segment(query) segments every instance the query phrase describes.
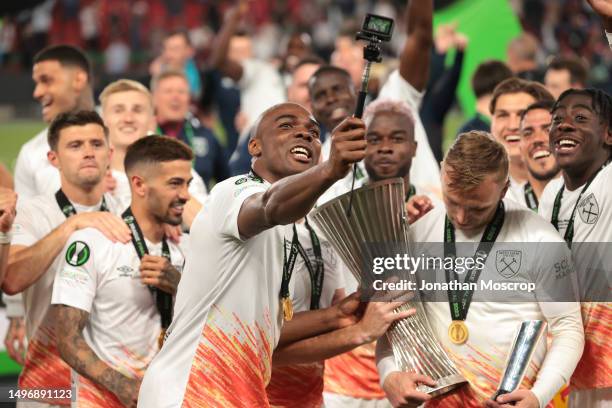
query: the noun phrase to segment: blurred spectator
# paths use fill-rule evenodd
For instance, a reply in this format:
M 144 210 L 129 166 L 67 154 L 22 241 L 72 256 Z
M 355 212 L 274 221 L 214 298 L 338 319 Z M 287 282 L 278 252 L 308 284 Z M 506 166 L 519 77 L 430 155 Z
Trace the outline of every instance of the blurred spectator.
M 114 76 L 126 73 L 129 67 L 131 49 L 121 37 L 122 36 L 117 35 L 105 50 L 105 68 L 107 73 Z
M 495 87 L 504 80 L 513 76 L 512 72 L 506 64 L 497 60 L 490 60 L 482 63 L 478 66 L 472 78 L 472 87 L 476 100 L 476 112 L 474 116 L 461 126 L 457 134 L 459 134 L 473 130 L 480 130 L 490 132 L 491 118 L 491 113 L 489 109 L 490 104 Z
M 182 71 L 176 70 L 167 70 L 152 78 L 151 88 L 158 129 L 157 133 L 177 138 L 191 147 L 195 156 L 193 167 L 202 178 L 208 188 L 212 179 L 219 182 L 229 177 L 226 154 L 213 132 L 208 128 L 204 126 L 195 118 L 189 114 L 189 85 L 186 77 Z
M 154 60 L 150 66 L 150 75 L 155 76 L 168 69 L 183 71 L 188 79 L 190 94 L 193 99 L 199 98 L 201 94 L 201 85 L 199 72 L 193 59 L 194 55 L 194 50 L 191 44 L 188 33 L 182 30 L 178 30 L 169 33 L 164 40 L 161 55 Z
M 539 66 L 537 60 L 539 49 L 538 39 L 529 33 L 524 33 L 511 41 L 507 48 L 507 62 L 509 67 L 515 75 L 522 79 L 543 82 L 543 74 L 542 70 Z
M 585 87 L 587 80 L 588 72 L 584 62 L 578 57 L 573 56 L 569 57 L 555 57 L 548 65 L 545 75 L 545 85 L 556 100 L 565 90 L 572 88 L 577 88 L 581 89 Z

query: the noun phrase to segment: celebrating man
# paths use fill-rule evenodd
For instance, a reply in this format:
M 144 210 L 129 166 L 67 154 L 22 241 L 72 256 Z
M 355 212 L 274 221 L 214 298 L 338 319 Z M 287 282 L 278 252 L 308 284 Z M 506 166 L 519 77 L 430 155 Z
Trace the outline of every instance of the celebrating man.
M 291 319 L 293 311 L 287 291 L 283 290 L 293 269 L 292 256 L 284 251 L 285 236 L 295 241 L 293 229 L 284 227 L 304 217 L 327 188 L 347 174 L 352 164 L 364 158 L 365 145 L 363 121 L 353 118 L 347 119 L 334 130 L 330 159 L 319 164 L 320 144 L 319 125 L 305 109 L 296 104 L 286 103 L 269 108 L 259 119 L 249 147 L 253 159 L 253 169 L 248 175 L 231 178 L 214 187 L 209 201 L 192 226 L 192 246 L 197 249 L 187 261 L 187 265 L 179 286 L 174 322 L 168 331 L 166 344 L 148 370 L 141 388 L 139 404 L 143 407 L 234 405 L 267 406 L 265 389 L 270 377 L 273 349 L 278 341 L 283 318 Z M 393 313 L 389 304 L 371 303 L 367 307 L 377 311 L 375 320 L 377 333 L 402 315 Z M 364 341 L 372 335 L 352 329 L 346 333 L 355 341 Z
M 520 135 L 521 133 L 520 147 L 521 155 L 527 169 L 527 181 L 523 187 L 524 194 L 520 203 L 537 212 L 539 200 L 547 184 L 559 174 L 559 167 L 554 156 L 551 152 L 549 142 L 549 133 L 552 115 L 550 111 L 555 102 L 548 100 L 545 100 L 529 105 L 521 115 Z
M 130 242 L 113 242 L 95 229 L 86 229 L 73 233 L 67 241 L 54 283 L 52 301 L 59 351 L 62 357 L 73 369 L 76 406 L 135 407 L 141 379 L 149 363 L 158 350 L 164 329 L 168 327 L 172 317 L 172 299 L 175 294 L 184 260 L 182 250 L 165 237 L 164 224 L 181 225 L 184 206 L 189 197 L 188 186 L 191 179 L 192 151 L 181 142 L 159 136 L 150 136 L 139 140 L 129 147 L 125 159 L 125 168 L 131 183 L 132 201 L 129 208 L 123 212 L 123 221 L 133 234 Z
M 115 214 L 119 211 L 113 199 L 104 193 L 103 177 L 109 164 L 110 150 L 107 133 L 101 118 L 94 111 L 80 111 L 75 113 L 66 113 L 58 115 L 49 127 L 48 143 L 52 150 L 48 153 L 49 161 L 60 171 L 61 187 L 53 194 L 44 194 L 19 203 L 17 216 L 14 225 L 6 278 L 3 284 L 3 290 L 10 294 L 23 292 L 25 319 L 25 332 L 29 341 L 23 369 L 18 382 L 22 389 L 70 389 L 70 370 L 59 356 L 53 323 L 49 316 L 53 281 L 62 257 L 58 255 L 72 233 L 85 228 L 95 227 L 114 241 L 129 242 L 130 236 L 129 230 Z M 54 404 L 67 401 L 47 401 Z
M 612 98 L 603 91 L 591 89 L 579 90 L 572 89 L 565 92 L 560 96 L 552 111 L 552 125 L 550 133 L 550 147 L 562 171 L 562 178 L 550 182 L 543 193 L 539 212 L 545 219 L 550 220 L 571 248 L 579 272 L 578 277 L 581 291 L 582 313 L 585 329 L 585 349 L 571 382 L 570 407 L 608 407 L 612 401 L 612 367 L 609 343 L 610 323 L 612 315 L 612 304 L 609 297 L 610 265 L 608 261 L 609 244 L 612 240 L 610 206 L 611 202 L 610 186 L 612 182 L 611 150 L 612 142 Z
M 578 302 L 570 302 L 575 296 L 574 274 L 570 254 L 554 230 L 536 214 L 504 198 L 508 185 L 508 156 L 504 147 L 486 133 L 474 131 L 460 136 L 448 152 L 442 165 L 443 207 L 436 207 L 411 226 L 410 237 L 417 247 L 426 242 L 445 243 L 434 248 L 435 252 L 443 251 L 445 257 L 474 257 L 474 253 L 483 258 L 484 268 L 474 268 L 465 274 L 457 275 L 461 271 L 419 270 L 419 277 L 448 283 L 452 281 L 467 283 L 491 280 L 497 282 L 531 282 L 535 284 L 534 292 L 513 292 L 506 303 L 492 300 L 492 295 L 498 298 L 503 294 L 483 295 L 467 291 L 440 291 L 432 301 L 425 303 L 426 314 L 434 332 L 469 384 L 433 400 L 415 388 L 419 382 L 432 383 L 418 373 L 399 372 L 385 336 L 378 341 L 377 352 L 382 385 L 393 405 L 417 404 L 428 400 L 427 407 L 481 407 L 485 402 L 491 407 L 514 403 L 531 408 L 544 407 L 560 387 L 568 381 L 582 352 L 584 340 Z M 514 332 L 521 321 L 530 320 L 546 320 L 553 341 L 547 352 L 542 342 L 535 353 L 522 388 L 491 401 L 501 379 L 504 361 L 500 354 L 510 350 Z M 496 266 L 499 256 L 507 253 L 523 259 L 512 271 L 499 272 Z M 543 258 L 537 249 L 547 244 L 548 257 Z M 471 244 L 469 249 L 456 243 L 479 243 L 477 250 Z M 463 301 L 466 293 L 475 295 L 474 301 Z M 528 247 L 515 248 L 522 243 L 529 243 Z M 559 265 L 565 268 L 559 272 Z

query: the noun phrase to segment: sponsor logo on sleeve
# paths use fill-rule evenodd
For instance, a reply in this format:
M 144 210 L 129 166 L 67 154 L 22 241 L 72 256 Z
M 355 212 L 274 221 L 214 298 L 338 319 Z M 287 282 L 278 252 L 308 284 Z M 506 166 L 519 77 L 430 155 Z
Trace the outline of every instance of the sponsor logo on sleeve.
M 67 248 L 65 259 L 68 264 L 76 267 L 81 266 L 87 262 L 91 254 L 89 246 L 85 242 L 81 241 L 75 241 L 69 245 L 68 250 Z

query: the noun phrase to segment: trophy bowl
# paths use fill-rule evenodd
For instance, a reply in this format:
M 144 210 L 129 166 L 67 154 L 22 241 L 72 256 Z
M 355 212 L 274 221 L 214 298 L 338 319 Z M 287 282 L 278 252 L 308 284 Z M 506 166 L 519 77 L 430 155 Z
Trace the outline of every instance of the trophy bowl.
M 360 288 L 366 291 L 371 291 L 373 280 L 381 278 L 366 267 L 376 257 L 402 250 L 409 254 L 408 237 L 408 223 L 406 215 L 404 182 L 400 177 L 370 183 L 352 192 L 351 212 L 347 214 L 351 197 L 350 192 L 337 197 L 315 209 L 309 217 L 320 229 L 359 283 Z M 430 376 L 438 383 L 434 388 L 421 384 L 418 389 L 433 396 L 437 396 L 450 391 L 466 382 L 435 336 L 429 324 L 417 291 L 411 299 L 395 311 L 400 311 L 415 308 L 417 313 L 395 323 L 389 328 L 386 334 L 392 347 L 396 362 L 402 371 L 411 371 Z M 409 279 L 416 280 L 414 275 L 408 275 Z

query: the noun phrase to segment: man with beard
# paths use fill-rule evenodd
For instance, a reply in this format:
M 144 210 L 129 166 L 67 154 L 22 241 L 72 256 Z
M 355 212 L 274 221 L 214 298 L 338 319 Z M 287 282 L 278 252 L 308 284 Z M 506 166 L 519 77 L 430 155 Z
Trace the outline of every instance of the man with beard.
M 70 369 L 59 356 L 53 324 L 49 316 L 53 280 L 61 260 L 60 252 L 71 234 L 85 228 L 97 228 L 111 240 L 129 243 L 130 231 L 116 215 L 119 209 L 113 199 L 104 193 L 103 178 L 110 161 L 110 149 L 107 132 L 99 115 L 92 111 L 80 111 L 75 113 L 59 114 L 50 126 L 48 143 L 52 150 L 48 154 L 50 163 L 59 170 L 62 185 L 55 193 L 42 195 L 19 202 L 17 216 L 13 226 L 13 233 L 6 276 L 2 289 L 8 294 L 23 293 L 25 321 L 25 333 L 29 341 L 23 369 L 19 378 L 19 384 L 22 389 L 70 389 Z M 18 407 L 38 407 L 47 405 L 34 402 L 19 402 Z M 49 400 L 50 404 L 66 404 L 67 401 Z
M 94 108 L 91 67 L 87 58 L 81 50 L 67 45 L 55 45 L 42 50 L 34 58 L 32 77 L 35 84 L 33 96 L 41 105 L 43 120 L 49 124 L 60 113 L 82 110 L 90 110 Z M 15 166 L 15 190 L 21 200 L 41 195 L 52 195 L 61 187 L 59 171 L 46 159 L 50 148 L 47 141 L 47 127 L 21 147 Z M 5 340 L 5 344 L 9 356 L 22 365 L 25 346 L 25 339 L 23 301 L 20 295 L 4 297 L 10 324 Z
M 506 196 L 517 202 L 522 202 L 524 194 L 523 185 L 528 181 L 527 174 L 527 169 L 520 150 L 520 123 L 521 115 L 529 105 L 542 100 L 552 100 L 552 96 L 541 84 L 512 77 L 502 82 L 494 90 L 490 105 L 490 111 L 492 115 L 491 133 L 507 150 L 509 157 L 509 173 L 510 185 Z
M 554 104 L 553 101 L 545 100 L 529 105 L 522 114 L 520 131 L 521 135 L 520 148 L 522 157 L 527 169 L 527 181 L 523 187 L 524 195 L 520 203 L 537 212 L 539 200 L 547 184 L 558 175 L 560 170 L 555 158 L 550 152 L 549 135 L 552 116 L 550 112 Z
M 439 168 L 430 146 L 422 123 L 418 114 L 429 73 L 430 51 L 433 41 L 432 25 L 433 7 L 433 0 L 424 0 L 420 1 L 410 1 L 406 15 L 407 38 L 399 58 L 400 62 L 398 70 L 392 72 L 380 91 L 378 99 L 392 99 L 405 101 L 409 104 L 415 119 L 415 139 L 417 146 L 411 177 L 414 183 L 433 191 L 439 190 Z M 330 66 L 323 66 L 310 79 L 309 88 L 313 115 L 328 132 L 333 129 L 344 119 L 355 111 L 356 101 L 356 92 L 350 74 L 341 68 Z M 329 143 L 326 139 L 322 150 L 324 159 L 328 156 Z M 342 181 L 351 187 L 351 175 Z M 364 177 L 363 168 L 359 170 L 357 178 Z
M 571 254 L 554 229 L 538 215 L 504 197 L 508 187 L 508 157 L 505 148 L 485 132 L 473 131 L 461 135 L 447 153 L 442 164 L 442 186 L 444 206 L 438 206 L 409 227 L 410 241 L 414 246 L 414 252 L 438 257 L 473 258 L 477 252 L 485 267 L 471 269 L 470 273 L 440 268 L 417 270 L 417 280 L 451 283 L 486 282 L 532 282 L 536 288 L 532 291 L 515 290 L 506 295 L 502 292 L 484 293 L 479 288 L 466 302 L 458 298 L 473 289 L 457 291 L 440 289 L 439 293 L 424 293 L 431 301 L 424 302 L 425 313 L 434 333 L 469 384 L 463 386 L 434 399 L 416 389 L 419 382 L 430 383 L 419 373 L 399 372 L 386 336 L 381 338 L 377 345 L 378 366 L 382 385 L 393 406 L 417 406 L 425 400 L 427 407 L 486 407 L 495 408 L 515 404 L 524 408 L 544 407 L 560 387 L 568 381 L 582 353 L 584 339 L 578 303 L 570 301 L 576 297 Z M 504 360 L 499 353 L 510 350 L 516 328 L 525 320 L 542 320 L 547 322 L 552 339 L 550 347 L 541 342 L 534 353 L 522 387 L 493 401 L 489 400 L 496 391 L 504 369 Z M 502 274 L 496 265 L 501 253 L 513 253 L 521 262 L 510 273 Z M 559 265 L 569 265 L 560 272 Z M 432 247 L 421 243 L 438 243 Z M 543 249 L 547 251 L 546 257 L 542 257 Z
M 292 275 L 298 236 L 289 224 L 304 218 L 324 191 L 348 173 L 352 164 L 363 159 L 366 142 L 364 138 L 365 126 L 360 119 L 348 118 L 334 130 L 330 159 L 319 164 L 320 146 L 320 129 L 315 119 L 300 104 L 284 103 L 268 109 L 261 115 L 249 144 L 249 151 L 253 157 L 253 167 L 249 174 L 228 179 L 214 187 L 209 200 L 194 222 L 191 232 L 192 246 L 199 249 L 190 256 L 178 290 L 174 321 L 168 332 L 166 343 L 147 371 L 140 392 L 139 405 L 143 407 L 212 406 L 267 406 L 266 386 L 270 378 L 273 351 L 279 339 L 283 317 L 289 321 L 294 314 L 287 290 Z M 363 319 L 339 332 L 333 339 L 342 351 L 377 338 L 394 321 L 406 315 L 392 312 L 401 302 L 373 302 L 368 304 Z M 286 354 L 296 357 L 303 346 L 318 342 L 320 337 L 289 345 L 295 350 Z M 317 326 L 303 334 L 308 337 L 316 335 Z M 315 356 L 314 362 L 325 357 Z M 288 244 L 292 251 L 284 251 Z
M 612 218 L 609 210 L 612 205 L 610 186 L 612 182 L 612 166 L 608 165 L 611 159 L 612 139 L 612 98 L 605 92 L 593 89 L 579 90 L 572 89 L 565 92 L 560 96 L 552 111 L 552 126 L 550 132 L 550 147 L 562 172 L 563 177 L 548 184 L 542 196 L 539 212 L 545 219 L 550 220 L 571 248 L 575 263 L 579 269 L 578 276 L 581 291 L 582 313 L 585 329 L 585 351 L 571 380 L 570 407 L 608 407 L 612 402 L 612 356 L 609 344 L 612 316 L 612 306 L 609 295 L 610 268 L 609 255 L 609 244 L 612 240 L 611 224 Z
M 194 155 L 185 144 L 163 136 L 150 136 L 138 140 L 127 149 L 124 166 L 132 188 L 132 200 L 129 208 L 123 212 L 123 220 L 133 234 L 131 242 L 113 242 L 95 229 L 86 229 L 72 234 L 63 250 L 64 255 L 54 281 L 52 301 L 52 315 L 55 321 L 59 352 L 63 359 L 73 368 L 74 400 L 78 406 L 135 407 L 141 379 L 149 363 L 161 345 L 163 329 L 167 328 L 172 317 L 172 298 L 175 294 L 184 261 L 183 251 L 164 236 L 165 224 L 181 225 L 184 205 L 189 198 L 188 185 L 191 180 L 191 161 Z

